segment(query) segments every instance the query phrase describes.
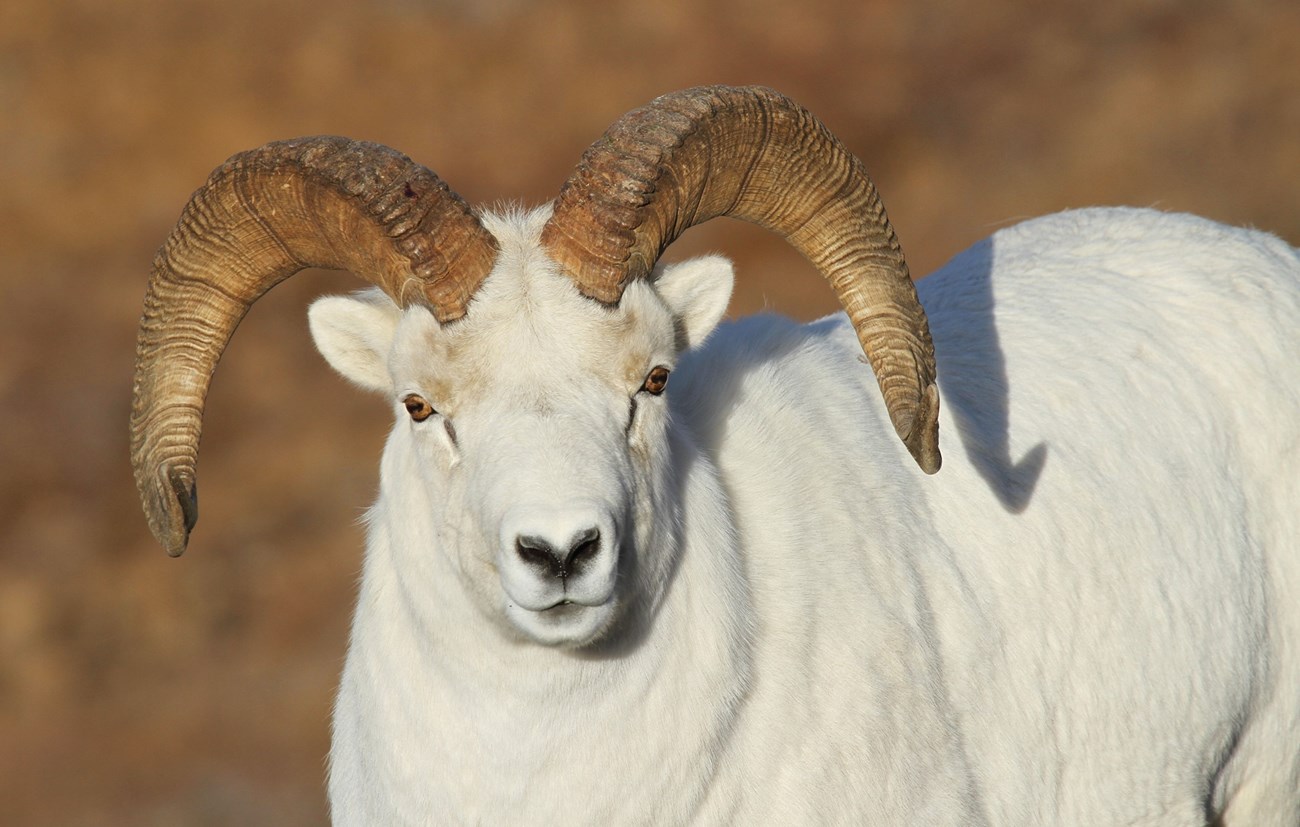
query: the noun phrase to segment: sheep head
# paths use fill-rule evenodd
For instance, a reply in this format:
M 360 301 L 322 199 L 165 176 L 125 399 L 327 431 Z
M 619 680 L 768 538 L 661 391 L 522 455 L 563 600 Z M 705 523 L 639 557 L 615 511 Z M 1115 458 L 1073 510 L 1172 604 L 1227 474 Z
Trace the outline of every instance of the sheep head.
M 386 147 L 324 136 L 270 144 L 231 158 L 194 194 L 155 260 L 139 332 L 131 428 L 132 462 L 150 529 L 171 555 L 181 554 L 197 518 L 196 461 L 204 398 L 219 356 L 248 307 L 270 287 L 306 266 L 345 269 L 375 284 L 398 306 L 449 331 L 476 314 L 477 296 L 498 264 L 498 240 L 473 211 L 432 173 Z M 633 284 L 652 282 L 659 254 L 686 228 L 722 214 L 757 223 L 784 236 L 820 269 L 849 313 L 884 395 L 893 424 L 922 469 L 931 474 L 939 468 L 934 357 L 928 327 L 892 229 L 863 166 L 810 113 L 777 93 L 763 88 L 704 87 L 664 96 L 620 119 L 588 151 L 562 191 L 536 242 L 554 279 L 565 275 L 595 309 L 620 308 Z M 417 413 L 421 399 L 408 400 Z
M 400 513 L 402 540 L 386 540 L 384 556 L 410 580 L 436 590 L 440 613 L 462 603 L 509 636 L 553 646 L 583 646 L 601 637 L 631 610 L 643 617 L 653 612 L 675 557 L 680 475 L 674 472 L 674 433 L 669 426 L 670 377 L 681 352 L 707 335 L 724 313 L 733 281 L 728 261 L 714 256 L 660 269 L 655 280 L 631 284 L 618 306 L 606 307 L 583 297 L 542 252 L 537 239 L 549 211 L 482 217 L 499 241 L 498 263 L 475 297 L 472 313 L 447 325 L 421 307 L 402 310 L 380 292 L 321 298 L 308 313 L 316 346 L 336 370 L 358 385 L 382 395 L 396 416 L 385 451 L 379 506 Z

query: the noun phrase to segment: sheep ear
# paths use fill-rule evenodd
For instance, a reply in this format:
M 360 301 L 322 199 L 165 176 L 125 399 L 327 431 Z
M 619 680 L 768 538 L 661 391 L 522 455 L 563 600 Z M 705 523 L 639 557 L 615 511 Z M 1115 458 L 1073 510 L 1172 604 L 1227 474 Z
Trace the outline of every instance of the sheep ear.
M 732 263 L 723 256 L 709 255 L 664 267 L 655 284 L 658 293 L 679 321 L 685 336 L 687 349 L 697 348 L 717 326 L 728 306 L 734 283 L 734 271 Z
M 365 389 L 382 393 L 391 392 L 392 384 L 387 361 L 401 312 L 387 297 L 377 291 L 368 291 L 352 296 L 328 296 L 313 302 L 308 311 L 309 328 L 316 347 L 330 365 L 345 378 Z

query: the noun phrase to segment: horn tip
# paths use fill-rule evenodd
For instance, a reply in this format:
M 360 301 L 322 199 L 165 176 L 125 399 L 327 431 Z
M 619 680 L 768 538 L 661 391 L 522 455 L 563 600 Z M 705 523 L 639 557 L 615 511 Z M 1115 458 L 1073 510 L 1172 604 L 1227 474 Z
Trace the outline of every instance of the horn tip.
M 153 487 L 146 502 L 146 516 L 152 533 L 165 550 L 169 557 L 180 557 L 186 549 L 189 537 L 198 519 L 197 490 L 192 471 L 165 464 L 158 471 Z
M 912 426 L 907 434 L 901 435 L 909 451 L 923 472 L 931 475 L 938 472 L 942 464 L 942 458 L 938 443 L 938 424 L 939 400 L 937 386 L 933 383 L 929 383 L 921 395 L 917 411 L 912 421 Z

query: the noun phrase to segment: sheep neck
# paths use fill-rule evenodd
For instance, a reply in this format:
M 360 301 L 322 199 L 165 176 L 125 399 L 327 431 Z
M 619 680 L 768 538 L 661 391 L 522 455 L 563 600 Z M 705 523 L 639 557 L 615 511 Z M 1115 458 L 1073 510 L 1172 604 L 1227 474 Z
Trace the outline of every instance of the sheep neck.
M 530 817 L 573 812 L 576 794 L 594 814 L 610 817 L 656 811 L 688 814 L 697 808 L 745 698 L 749 671 L 748 600 L 726 499 L 715 468 L 683 430 L 673 435 L 676 466 L 690 468 L 682 483 L 679 561 L 658 605 L 631 641 L 587 653 L 555 650 L 515 640 L 474 608 L 451 570 L 456 556 L 441 548 L 423 555 L 431 570 L 415 573 L 392 565 L 399 544 L 425 544 L 429 539 L 403 515 L 418 513 L 414 503 L 377 503 L 348 660 L 338 700 L 333 776 L 364 772 L 368 785 L 387 787 L 388 801 L 406 796 L 412 812 L 448 811 L 495 820 L 526 809 Z M 635 788 L 593 788 L 587 776 L 640 780 Z M 491 799 L 466 800 L 467 790 L 490 790 Z M 472 778 L 494 778 L 494 784 L 470 783 Z M 350 744 L 351 755 L 339 754 L 338 744 Z M 621 767 L 620 772 L 595 772 L 606 767 Z

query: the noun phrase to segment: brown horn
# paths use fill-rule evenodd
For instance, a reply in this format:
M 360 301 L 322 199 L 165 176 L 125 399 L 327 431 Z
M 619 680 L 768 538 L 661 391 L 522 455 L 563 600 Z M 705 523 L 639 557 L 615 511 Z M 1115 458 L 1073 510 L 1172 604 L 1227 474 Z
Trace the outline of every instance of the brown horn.
M 197 517 L 195 475 L 203 405 L 212 374 L 226 344 L 249 307 L 271 287 L 305 267 L 345 269 L 379 286 L 400 305 L 426 303 L 441 322 L 459 318 L 494 264 L 496 242 L 465 203 L 432 172 L 387 147 L 330 136 L 276 142 L 232 157 L 193 195 L 154 261 L 138 335 L 131 427 L 131 454 L 136 482 L 151 531 L 173 557 L 183 552 Z
M 728 216 L 756 223 L 783 236 L 820 270 L 845 308 L 876 375 L 894 427 L 922 469 L 933 474 L 942 464 L 937 439 L 938 399 L 933 346 L 927 323 L 898 242 L 876 191 L 863 166 L 811 113 L 773 90 L 760 87 L 698 87 L 667 95 L 621 117 L 589 148 L 562 189 L 541 238 L 553 260 L 574 280 L 582 294 L 606 304 L 616 304 L 629 281 L 648 277 L 661 253 L 686 229 L 715 217 Z

